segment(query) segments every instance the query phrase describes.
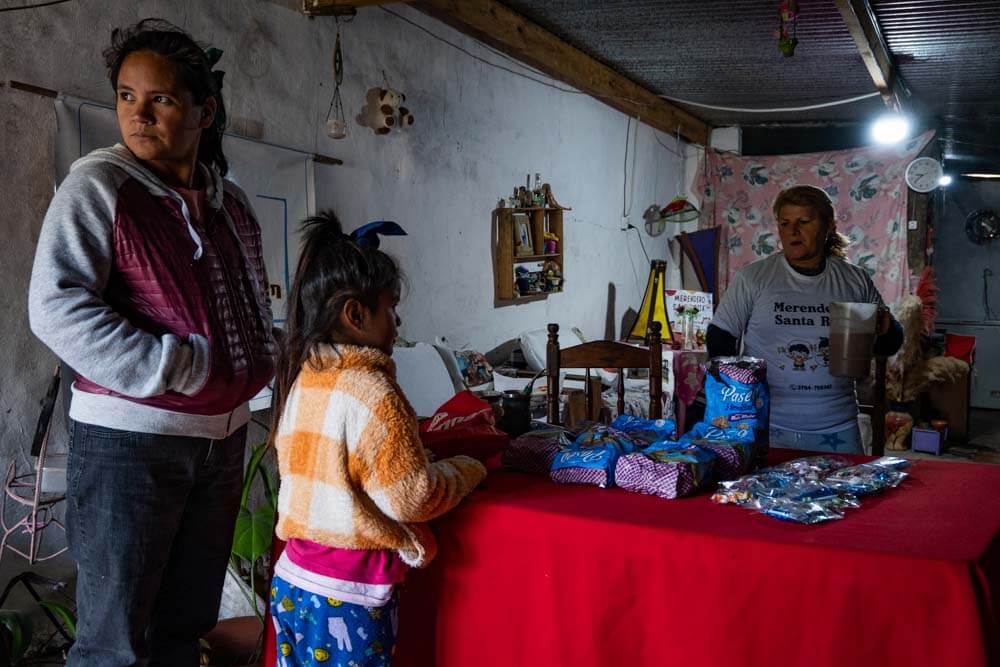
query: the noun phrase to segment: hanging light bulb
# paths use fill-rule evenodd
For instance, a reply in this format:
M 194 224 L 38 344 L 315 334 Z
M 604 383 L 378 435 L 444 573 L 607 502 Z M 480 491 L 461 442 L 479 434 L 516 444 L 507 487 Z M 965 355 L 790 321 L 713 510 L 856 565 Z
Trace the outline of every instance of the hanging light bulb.
M 891 113 L 879 117 L 873 124 L 871 130 L 872 139 L 877 143 L 884 144 L 890 144 L 897 143 L 908 137 L 910 133 L 910 123 L 904 116 L 895 113 Z

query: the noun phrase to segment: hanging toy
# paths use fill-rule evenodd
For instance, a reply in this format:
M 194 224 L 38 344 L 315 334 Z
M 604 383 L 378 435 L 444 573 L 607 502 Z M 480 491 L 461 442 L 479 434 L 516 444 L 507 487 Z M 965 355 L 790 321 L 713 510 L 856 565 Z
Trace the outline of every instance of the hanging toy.
M 338 19 L 338 25 L 333 60 L 333 64 L 335 83 L 335 88 L 326 119 L 326 129 L 328 136 L 334 139 L 341 139 L 347 137 L 347 125 L 342 101 L 340 88 L 343 81 L 343 58 L 341 44 L 341 38 Z
M 796 27 L 799 9 L 797 0 L 783 0 L 779 7 L 779 15 L 780 21 L 778 34 L 777 32 L 779 49 L 784 57 L 792 57 L 798 42 L 796 36 Z
M 383 87 L 378 90 L 378 108 L 380 116 L 376 119 L 376 132 L 380 134 L 388 134 L 393 128 L 404 129 L 411 127 L 414 123 L 414 117 L 411 111 L 402 104 L 406 99 L 405 95 L 395 90 L 390 85 L 383 69 Z

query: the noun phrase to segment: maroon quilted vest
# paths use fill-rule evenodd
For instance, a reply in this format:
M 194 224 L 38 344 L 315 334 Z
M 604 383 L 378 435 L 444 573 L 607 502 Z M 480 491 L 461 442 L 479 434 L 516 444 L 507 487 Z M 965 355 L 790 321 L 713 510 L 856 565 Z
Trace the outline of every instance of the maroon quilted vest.
M 124 396 L 78 376 L 75 388 L 86 392 L 117 396 L 138 403 L 189 414 L 215 415 L 229 412 L 253 397 L 273 376 L 276 351 L 266 304 L 266 282 L 259 227 L 235 196 L 225 192 L 222 209 L 205 208 L 203 221 L 194 225 L 203 245 L 203 256 L 193 260 L 197 245 L 188 232 L 180 204 L 169 197 L 154 196 L 138 181 L 128 178 L 118 192 L 113 235 L 114 261 L 103 299 L 137 328 L 158 335 L 169 333 L 185 338 L 194 332 L 208 339 L 211 357 L 209 377 L 202 389 L 193 397 L 173 392 L 145 399 Z

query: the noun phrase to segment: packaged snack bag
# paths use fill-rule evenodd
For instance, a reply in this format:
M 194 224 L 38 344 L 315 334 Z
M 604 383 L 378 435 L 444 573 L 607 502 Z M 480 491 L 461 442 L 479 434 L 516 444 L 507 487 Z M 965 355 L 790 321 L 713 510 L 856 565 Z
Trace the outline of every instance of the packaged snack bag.
M 704 422 L 699 422 L 687 433 L 679 439 L 680 443 L 700 446 L 716 454 L 715 475 L 717 480 L 729 480 L 749 472 L 754 466 L 756 458 L 756 447 L 753 431 L 749 429 L 721 429 Z
M 569 448 L 557 454 L 551 468 L 550 476 L 555 482 L 568 483 L 592 484 L 603 488 L 613 484 L 615 467 L 621 455 L 631 453 L 638 449 L 637 444 L 624 433 L 608 426 L 596 425 L 583 430 Z
M 548 475 L 556 455 L 567 447 L 571 442 L 564 434 L 558 433 L 546 434 L 530 432 L 512 440 L 509 446 L 502 452 L 501 461 L 504 466 L 519 471 L 533 474 Z
M 440 406 L 431 418 L 421 421 L 419 431 L 422 444 L 439 458 L 443 458 L 461 454 L 467 455 L 485 462 L 506 447 L 510 440 L 508 435 L 496 427 L 496 418 L 492 407 L 469 391 L 462 391 Z
M 677 443 L 661 443 L 638 452 L 620 457 L 615 472 L 615 481 L 618 486 L 624 489 L 670 499 L 678 498 L 691 494 L 710 478 L 715 461 L 715 454 L 696 445 Z
M 766 362 L 762 359 L 751 357 L 718 357 L 712 359 L 706 372 L 705 385 L 706 407 L 704 421 L 710 425 L 722 429 L 752 430 L 757 446 L 757 457 L 762 463 L 767 456 L 770 400 L 766 376 Z
M 626 434 L 639 446 L 646 446 L 659 441 L 676 439 L 676 424 L 674 420 L 668 419 L 652 419 L 636 417 L 631 415 L 620 415 L 610 424 L 611 428 L 616 429 Z

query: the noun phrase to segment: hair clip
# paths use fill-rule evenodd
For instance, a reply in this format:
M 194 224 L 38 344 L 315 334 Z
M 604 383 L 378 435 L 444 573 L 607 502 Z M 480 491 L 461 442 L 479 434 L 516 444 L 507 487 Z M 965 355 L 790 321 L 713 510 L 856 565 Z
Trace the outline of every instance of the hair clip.
M 379 235 L 396 236 L 403 236 L 407 234 L 398 224 L 392 221 L 380 220 L 365 224 L 353 231 L 349 236 L 359 247 L 368 247 L 374 249 L 378 249 L 380 245 L 380 240 Z

